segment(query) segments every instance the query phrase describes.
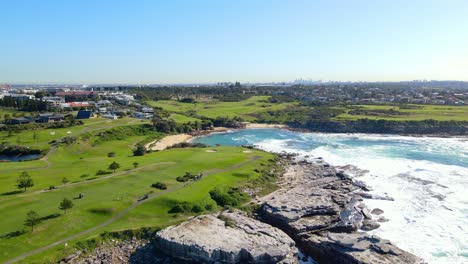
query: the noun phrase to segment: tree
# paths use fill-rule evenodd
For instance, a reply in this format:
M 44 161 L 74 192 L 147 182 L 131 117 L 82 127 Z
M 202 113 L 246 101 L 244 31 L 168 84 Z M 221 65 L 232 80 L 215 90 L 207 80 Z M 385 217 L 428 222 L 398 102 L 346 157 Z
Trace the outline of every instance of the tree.
M 133 162 L 133 166 L 135 170 L 138 166 L 140 164 L 137 162 Z
M 139 143 L 133 151 L 134 156 L 143 156 L 146 152 L 146 150 L 144 146 L 140 144 Z
M 33 134 L 33 140 L 38 141 L 39 137 L 38 133 L 36 132 L 38 131 L 34 131 Z
M 120 164 L 115 162 L 112 162 L 109 166 L 108 168 L 111 170 L 115 173 L 116 170 L 120 168 Z
M 64 185 L 68 183 L 69 181 L 65 176 L 62 180 L 62 184 L 64 184 Z
M 71 209 L 74 205 L 70 199 L 64 198 L 60 204 L 59 207 L 59 209 L 64 211 L 64 214 L 66 214 L 67 209 Z
M 31 228 L 31 232 L 33 232 L 34 228 L 34 226 L 38 224 L 40 222 L 40 218 L 37 212 L 36 212 L 32 210 L 27 213 L 26 218 L 24 224 L 26 226 L 30 226 Z
M 23 189 L 23 187 L 25 192 L 29 186 L 30 187 L 34 186 L 34 185 L 33 181 L 30 175 L 26 172 L 22 172 L 20 176 L 18 177 L 17 182 L 17 188 L 19 189 Z

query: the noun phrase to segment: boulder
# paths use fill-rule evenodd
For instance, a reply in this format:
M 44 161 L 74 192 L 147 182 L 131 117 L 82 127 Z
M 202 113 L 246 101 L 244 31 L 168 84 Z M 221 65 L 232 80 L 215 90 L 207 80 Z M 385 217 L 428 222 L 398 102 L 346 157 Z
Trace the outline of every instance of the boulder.
M 400 249 L 387 240 L 361 232 L 347 233 L 342 233 L 322 232 L 309 237 L 305 241 L 303 250 L 307 253 L 313 255 L 316 260 L 320 263 L 335 263 L 339 264 L 358 263 L 380 263 L 384 264 L 403 263 L 424 263 L 420 258 Z
M 294 177 L 289 177 L 291 185 L 287 189 L 283 188 L 262 199 L 263 203 L 260 208 L 259 213 L 261 219 L 281 229 L 290 235 L 305 253 L 322 263 L 424 263 L 420 258 L 400 249 L 386 240 L 357 231 L 378 229 L 380 220 L 374 221 L 372 214 L 381 212 L 377 210 L 370 212 L 364 203 L 362 197 L 371 197 L 369 193 L 363 192 L 362 186 L 357 186 L 349 177 L 345 177 L 333 167 L 325 167 L 319 164 L 308 164 L 306 165 L 291 165 L 285 175 L 290 172 L 294 172 Z
M 380 215 L 384 213 L 384 212 L 383 210 L 378 208 L 374 208 L 371 212 L 371 214 L 376 215 Z
M 362 224 L 361 230 L 366 231 L 370 231 L 376 229 L 380 227 L 380 224 L 375 221 L 371 220 L 364 220 Z
M 206 215 L 198 216 L 176 226 L 172 226 L 158 232 L 155 244 L 158 249 L 171 257 L 185 261 L 191 261 L 205 263 L 297 263 L 297 252 L 294 241 L 282 231 L 269 225 L 248 217 L 243 213 L 239 211 L 230 212 L 226 211 L 218 215 Z

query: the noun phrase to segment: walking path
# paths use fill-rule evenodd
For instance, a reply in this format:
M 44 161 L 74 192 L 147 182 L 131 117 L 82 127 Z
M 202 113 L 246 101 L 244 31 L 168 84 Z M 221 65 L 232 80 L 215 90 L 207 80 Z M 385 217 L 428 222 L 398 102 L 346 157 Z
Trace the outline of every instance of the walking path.
M 93 232 L 112 223 L 121 218 L 125 215 L 130 211 L 139 205 L 167 193 L 172 192 L 187 186 L 188 185 L 180 184 L 179 185 L 156 194 L 150 195 L 146 199 L 142 200 L 141 199 L 135 202 L 130 206 L 120 212 L 116 215 L 102 223 L 93 227 L 70 236 L 62 239 L 50 244 L 22 254 L 3 263 L 8 264 L 16 262 L 28 257 L 42 252 L 82 236 Z M 224 169 L 214 169 L 206 172 L 203 176 L 204 177 L 214 174 L 221 173 L 236 169 L 258 160 L 261 156 L 252 156 L 250 160 L 240 163 L 236 164 Z

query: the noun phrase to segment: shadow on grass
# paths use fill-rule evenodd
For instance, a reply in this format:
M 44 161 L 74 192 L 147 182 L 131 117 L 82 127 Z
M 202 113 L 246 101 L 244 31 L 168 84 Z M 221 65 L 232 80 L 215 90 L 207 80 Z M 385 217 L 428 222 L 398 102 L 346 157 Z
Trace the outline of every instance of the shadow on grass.
M 21 190 L 17 190 L 15 191 L 7 192 L 0 194 L 3 196 L 13 195 L 25 192 Z
M 3 235 L 0 235 L 0 239 L 4 239 L 5 238 L 7 239 L 19 236 L 28 232 L 25 230 L 17 230 L 19 231 L 10 232 Z
M 95 214 L 102 215 L 112 215 L 114 211 L 114 209 L 110 208 L 91 208 L 93 209 L 89 209 L 88 211 Z
M 61 216 L 61 214 L 55 213 L 53 214 L 52 214 L 39 218 L 40 221 L 43 221 L 56 218 L 60 216 Z

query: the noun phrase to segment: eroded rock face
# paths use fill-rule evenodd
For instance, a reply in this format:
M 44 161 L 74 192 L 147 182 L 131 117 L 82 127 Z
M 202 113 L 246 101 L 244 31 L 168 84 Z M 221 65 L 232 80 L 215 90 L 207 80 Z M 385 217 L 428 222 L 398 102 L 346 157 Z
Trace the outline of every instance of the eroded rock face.
M 261 199 L 260 215 L 262 220 L 284 230 L 294 239 L 304 252 L 321 263 L 424 263 L 420 258 L 400 249 L 386 240 L 368 234 L 359 230 L 372 230 L 379 227 L 383 216 L 377 216 L 382 210 L 374 210 L 372 214 L 362 201 L 360 193 L 364 193 L 368 188 L 354 182 L 348 177 L 331 166 L 324 166 L 323 162 L 318 161 L 317 163 L 292 162 L 284 178 L 284 182 L 281 189 Z
M 286 234 L 282 231 L 269 225 L 250 218 L 238 211 L 232 212 L 225 211 L 220 214 L 222 216 L 212 215 L 204 215 L 193 218 L 176 226 L 172 226 L 158 232 L 155 245 L 160 250 L 166 254 L 178 259 L 189 261 L 195 261 L 205 263 L 297 263 L 296 257 L 297 253 L 294 241 Z

